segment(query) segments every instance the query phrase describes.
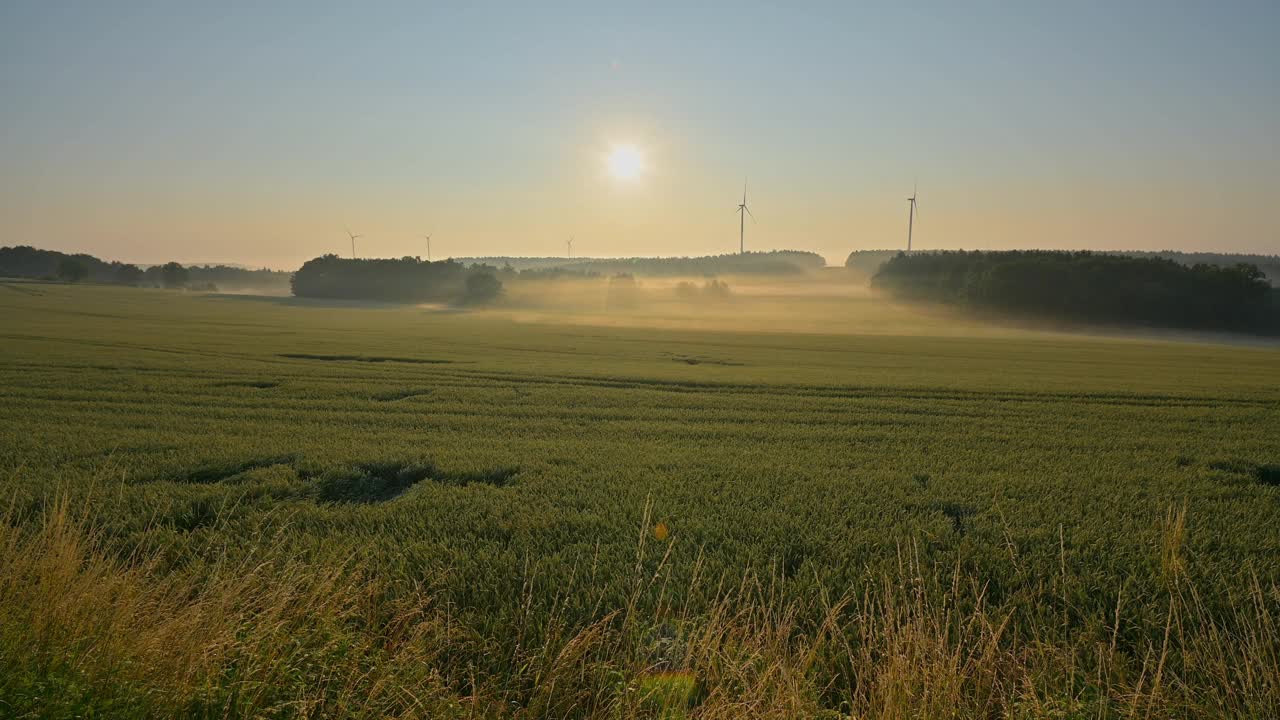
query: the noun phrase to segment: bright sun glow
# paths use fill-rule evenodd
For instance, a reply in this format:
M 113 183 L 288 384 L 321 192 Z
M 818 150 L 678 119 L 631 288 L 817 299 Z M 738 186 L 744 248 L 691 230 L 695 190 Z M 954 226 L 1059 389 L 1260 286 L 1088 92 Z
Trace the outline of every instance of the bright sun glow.
M 644 160 L 639 150 L 633 145 L 626 144 L 614 146 L 607 158 L 608 171 L 615 179 L 624 180 L 631 180 L 636 178 L 644 171 Z

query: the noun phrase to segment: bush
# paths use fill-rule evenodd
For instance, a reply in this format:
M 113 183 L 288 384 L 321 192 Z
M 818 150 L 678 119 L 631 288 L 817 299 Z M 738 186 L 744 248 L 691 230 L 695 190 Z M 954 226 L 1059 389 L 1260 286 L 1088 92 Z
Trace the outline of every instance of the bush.
M 59 278 L 71 282 L 78 282 L 83 279 L 88 275 L 88 269 L 85 264 L 73 257 L 64 257 L 58 262 L 57 274 Z
M 502 291 L 502 284 L 494 274 L 479 272 L 467 276 L 464 293 L 462 300 L 463 304 L 481 304 L 489 302 L 499 297 Z
M 137 266 L 132 264 L 118 263 L 113 263 L 113 271 L 112 282 L 123 285 L 137 285 L 141 283 L 144 277 L 143 271 Z
M 626 273 L 620 273 L 609 278 L 606 296 L 606 307 L 610 309 L 624 309 L 632 307 L 639 301 L 640 289 L 635 277 Z
M 710 279 L 700 288 L 694 283 L 687 281 L 682 281 L 675 286 L 675 293 L 678 298 L 687 301 L 712 300 L 720 300 L 727 299 L 731 293 L 727 283 L 714 279 Z
M 162 285 L 167 288 L 179 288 L 183 287 L 188 283 L 190 276 L 189 271 L 183 266 L 176 262 L 169 262 L 161 267 L 160 272 Z

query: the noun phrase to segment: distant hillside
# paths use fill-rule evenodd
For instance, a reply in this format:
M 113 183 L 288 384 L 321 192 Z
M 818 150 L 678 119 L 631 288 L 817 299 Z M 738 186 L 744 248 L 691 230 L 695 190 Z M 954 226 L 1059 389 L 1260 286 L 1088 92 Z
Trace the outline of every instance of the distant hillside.
M 1280 287 L 1280 256 L 1274 255 L 1167 251 L 1118 251 L 1100 250 L 1091 252 L 1097 254 L 1141 258 L 1165 258 L 1182 265 L 1191 266 L 1198 264 L 1218 265 L 1225 268 L 1241 264 L 1255 265 L 1266 277 L 1267 281 L 1273 286 Z M 875 275 L 886 262 L 899 254 L 901 250 L 855 250 L 848 257 L 844 266 L 861 272 L 869 278 Z M 916 251 L 915 255 L 932 253 L 936 251 Z
M 88 254 L 71 254 L 25 246 L 0 248 L 0 276 L 45 279 L 55 279 L 66 275 L 67 263 L 73 263 L 83 269 L 83 276 L 76 279 L 90 282 L 149 286 L 172 285 L 164 279 L 164 265 L 152 265 L 143 269 L 133 264 L 114 261 L 109 262 Z M 254 290 L 266 292 L 288 292 L 291 272 L 269 270 L 252 270 L 237 266 L 221 265 L 197 265 L 184 268 L 182 284 L 190 287 L 229 290 Z
M 776 251 L 718 255 L 714 256 L 657 258 L 647 257 L 625 258 L 487 257 L 456 258 L 461 263 L 489 265 L 499 268 L 509 267 L 514 270 L 566 270 L 584 274 L 612 275 L 624 273 L 636 276 L 697 276 L 731 274 L 767 274 L 790 275 L 816 271 L 826 266 L 825 259 L 815 253 L 805 251 L 781 250 Z

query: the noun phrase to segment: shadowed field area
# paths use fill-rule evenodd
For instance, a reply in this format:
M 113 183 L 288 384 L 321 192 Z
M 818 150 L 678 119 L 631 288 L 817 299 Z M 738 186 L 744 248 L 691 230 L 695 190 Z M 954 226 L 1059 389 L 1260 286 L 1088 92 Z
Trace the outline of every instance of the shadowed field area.
M 418 307 L 313 305 L 138 289 L 45 284 L 0 296 L 0 470 L 8 508 L 0 547 L 0 701 L 16 715 L 80 717 L 87 709 L 115 715 L 523 717 L 1051 717 L 1270 716 L 1280 710 L 1280 486 L 1280 349 L 996 329 L 891 304 L 835 283 L 830 292 L 744 282 L 723 304 L 688 304 L 650 284 L 658 300 L 615 303 L 593 285 L 515 297 L 492 311 L 441 313 Z

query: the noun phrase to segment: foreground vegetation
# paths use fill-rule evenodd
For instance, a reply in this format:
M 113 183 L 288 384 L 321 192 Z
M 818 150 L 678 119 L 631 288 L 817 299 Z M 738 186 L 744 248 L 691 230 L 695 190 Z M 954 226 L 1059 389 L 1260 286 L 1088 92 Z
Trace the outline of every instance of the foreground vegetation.
M 0 707 L 15 717 L 311 716 L 416 717 L 1266 717 L 1280 715 L 1280 439 L 1280 350 L 984 330 L 851 296 L 831 300 L 845 322 L 820 335 L 675 328 L 695 321 L 664 305 L 601 310 L 579 324 L 516 312 L 450 313 L 298 300 L 187 295 L 163 291 L 16 282 L 0 284 L 0 470 L 8 499 L 0 544 Z M 811 312 L 816 301 L 736 284 L 722 311 L 756 327 Z

